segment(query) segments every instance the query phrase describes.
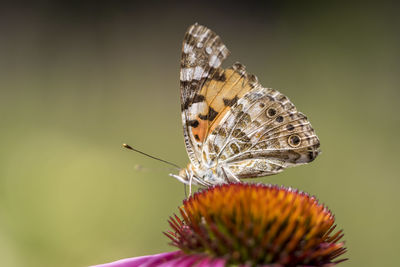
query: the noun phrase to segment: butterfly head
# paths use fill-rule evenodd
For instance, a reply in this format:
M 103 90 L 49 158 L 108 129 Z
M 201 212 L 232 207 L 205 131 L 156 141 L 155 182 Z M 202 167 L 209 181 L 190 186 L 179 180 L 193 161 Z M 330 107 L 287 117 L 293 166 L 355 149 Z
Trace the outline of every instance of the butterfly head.
M 187 167 L 180 170 L 178 176 L 181 177 L 184 181 L 188 182 L 190 179 L 190 177 L 192 174 L 190 167 L 191 164 L 188 164 Z

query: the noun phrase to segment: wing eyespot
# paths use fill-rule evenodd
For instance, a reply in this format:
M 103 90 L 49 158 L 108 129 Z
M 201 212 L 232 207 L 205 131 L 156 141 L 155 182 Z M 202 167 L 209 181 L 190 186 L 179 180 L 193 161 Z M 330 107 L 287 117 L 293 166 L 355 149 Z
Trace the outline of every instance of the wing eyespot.
M 272 108 L 268 108 L 266 111 L 266 115 L 270 118 L 273 118 L 277 113 L 276 109 Z
M 301 142 L 301 139 L 299 135 L 292 135 L 288 137 L 288 144 L 292 147 L 296 147 L 300 146 Z

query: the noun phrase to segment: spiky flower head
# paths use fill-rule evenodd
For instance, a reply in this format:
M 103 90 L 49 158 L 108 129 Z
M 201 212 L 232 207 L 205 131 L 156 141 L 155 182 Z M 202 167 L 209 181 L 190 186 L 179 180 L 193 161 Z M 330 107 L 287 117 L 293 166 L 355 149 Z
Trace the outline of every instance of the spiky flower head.
M 323 205 L 318 203 L 317 199 L 303 192 L 282 187 L 258 184 L 252 184 L 236 183 L 216 186 L 199 192 L 188 198 L 180 208 L 181 218 L 175 215 L 168 220 L 172 229 L 164 233 L 172 240 L 172 244 L 187 254 L 207 256 L 212 259 L 223 259 L 227 264 L 253 266 L 324 266 L 333 265 L 344 260 L 334 260 L 345 252 L 344 243 L 339 241 L 343 236 L 342 231 L 334 232 L 334 215 Z

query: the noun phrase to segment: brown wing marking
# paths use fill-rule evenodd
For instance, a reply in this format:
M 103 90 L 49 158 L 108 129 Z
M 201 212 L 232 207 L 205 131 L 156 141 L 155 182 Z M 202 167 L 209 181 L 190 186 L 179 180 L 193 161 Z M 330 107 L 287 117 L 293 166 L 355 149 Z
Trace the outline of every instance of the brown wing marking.
M 206 103 L 208 108 L 198 115 L 197 119 L 198 123 L 198 127 L 192 127 L 192 132 L 193 136 L 198 137 L 197 141 L 203 142 L 209 133 L 213 131 L 218 125 L 224 116 L 236 102 L 254 87 L 256 78 L 253 76 L 249 76 L 246 74 L 244 66 L 239 63 L 237 63 L 230 68 L 224 70 L 222 69 L 218 69 L 211 78 L 207 80 L 201 90 L 199 95 L 201 95 Z

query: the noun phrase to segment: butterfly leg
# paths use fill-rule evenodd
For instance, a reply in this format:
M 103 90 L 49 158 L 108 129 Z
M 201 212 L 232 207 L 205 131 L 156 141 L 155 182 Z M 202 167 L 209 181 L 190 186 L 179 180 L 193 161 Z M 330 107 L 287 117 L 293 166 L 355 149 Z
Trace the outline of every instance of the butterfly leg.
M 208 187 L 212 185 L 213 184 L 208 183 L 203 180 L 198 178 L 195 176 L 193 176 L 194 185 L 195 184 L 206 187 Z
M 169 174 L 169 176 L 173 177 L 179 181 L 185 184 L 189 184 L 189 182 L 181 177 L 177 175 L 173 174 Z
M 240 182 L 240 179 L 235 176 L 229 169 L 226 169 L 223 167 L 221 168 L 225 177 L 225 180 L 229 183 L 236 182 Z
M 191 196 L 192 186 L 193 177 L 193 173 L 188 174 L 187 172 L 187 175 L 189 175 L 189 196 Z

